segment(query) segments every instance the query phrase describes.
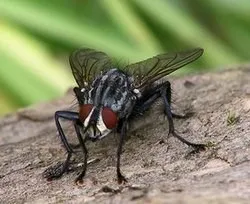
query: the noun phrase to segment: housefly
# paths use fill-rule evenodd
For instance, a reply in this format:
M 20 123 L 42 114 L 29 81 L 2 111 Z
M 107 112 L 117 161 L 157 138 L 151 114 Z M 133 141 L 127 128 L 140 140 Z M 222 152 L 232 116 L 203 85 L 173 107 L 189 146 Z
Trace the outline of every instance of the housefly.
M 78 86 L 73 89 L 79 105 L 79 112 L 65 111 L 59 111 L 55 112 L 55 121 L 59 134 L 61 140 L 67 151 L 67 157 L 65 161 L 49 168 L 43 174 L 45 178 L 49 179 L 58 178 L 68 171 L 70 159 L 73 153 L 73 149 L 67 140 L 59 120 L 61 118 L 71 121 L 73 121 L 77 137 L 84 154 L 84 164 L 81 172 L 76 179 L 76 182 L 81 182 L 86 172 L 87 164 L 88 151 L 85 144 L 87 140 L 96 141 L 103 138 L 112 132 L 119 132 L 119 144 L 117 150 L 117 162 L 116 164 L 118 183 L 126 182 L 126 178 L 122 174 L 120 168 L 120 159 L 122 148 L 127 132 L 128 124 L 132 118 L 142 115 L 152 106 L 157 99 L 162 98 L 164 105 L 164 113 L 167 117 L 169 124 L 169 134 L 171 134 L 182 142 L 193 147 L 197 150 L 204 149 L 205 145 L 193 143 L 185 139 L 176 133 L 173 121 L 173 117 L 178 116 L 171 112 L 171 87 L 170 82 L 164 79 L 165 76 L 194 61 L 200 57 L 203 53 L 203 49 L 197 48 L 190 50 L 173 53 L 161 54 L 145 60 L 127 66 L 122 69 L 114 67 L 110 59 L 105 53 L 91 49 L 85 48 L 74 51 L 70 56 L 69 61 L 73 75 Z

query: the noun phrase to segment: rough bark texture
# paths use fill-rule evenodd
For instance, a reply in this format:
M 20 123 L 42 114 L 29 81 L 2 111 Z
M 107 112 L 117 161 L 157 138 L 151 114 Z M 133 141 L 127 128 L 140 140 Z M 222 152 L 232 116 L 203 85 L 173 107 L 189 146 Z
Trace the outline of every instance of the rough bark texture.
M 162 103 L 157 103 L 144 117 L 137 120 L 132 124 L 129 138 L 124 146 L 121 167 L 129 182 L 124 185 L 118 185 L 116 181 L 116 170 L 115 165 L 116 159 L 117 137 L 112 135 L 97 143 L 88 142 L 87 146 L 90 154 L 89 160 L 95 159 L 88 167 L 83 186 L 75 185 L 74 180 L 81 169 L 70 172 L 58 180 L 48 181 L 42 177 L 42 173 L 47 167 L 65 159 L 66 155 L 58 137 L 54 123 L 53 115 L 55 111 L 68 109 L 74 102 L 73 94 L 70 90 L 66 96 L 59 100 L 24 109 L 1 119 L 0 128 L 0 203 L 138 203 L 223 203 L 227 204 L 236 203 L 250 203 L 250 197 L 250 68 L 247 66 L 241 69 L 183 77 L 175 79 L 171 78 L 173 89 L 173 110 L 177 113 L 194 112 L 193 116 L 187 119 L 175 119 L 176 130 L 184 137 L 190 141 L 211 144 L 206 150 L 195 154 L 190 154 L 192 148 L 185 145 L 173 137 L 167 137 L 168 125 L 162 113 Z M 73 142 L 77 140 L 71 124 L 64 122 L 64 128 L 68 137 Z M 75 165 L 83 158 L 80 149 L 75 156 Z M 159 143 L 160 138 L 168 138 L 165 144 Z

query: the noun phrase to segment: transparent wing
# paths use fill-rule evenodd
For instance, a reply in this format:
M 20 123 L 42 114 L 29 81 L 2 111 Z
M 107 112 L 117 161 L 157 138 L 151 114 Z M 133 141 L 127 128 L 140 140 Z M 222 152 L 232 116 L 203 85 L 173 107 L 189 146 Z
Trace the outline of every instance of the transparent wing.
M 143 61 L 138 62 L 134 64 L 128 65 L 125 69 L 134 76 L 136 88 L 141 89 L 162 78 L 167 75 L 188 64 L 194 61 L 200 57 L 203 53 L 203 49 L 201 48 L 195 48 L 195 49 L 184 51 L 173 53 L 161 54 L 145 60 Z
M 111 68 L 111 61 L 109 57 L 103 52 L 102 52 L 87 48 L 83 48 L 75 51 L 70 55 L 69 60 L 72 72 L 75 79 L 79 87 L 82 88 L 88 87 L 95 78 L 98 75 L 102 72 L 107 70 Z

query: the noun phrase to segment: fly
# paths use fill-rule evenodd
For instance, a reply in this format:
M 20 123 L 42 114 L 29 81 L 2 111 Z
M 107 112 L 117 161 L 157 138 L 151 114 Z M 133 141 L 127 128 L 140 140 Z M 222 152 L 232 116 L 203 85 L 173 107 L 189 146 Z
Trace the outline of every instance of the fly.
M 164 105 L 164 113 L 167 117 L 169 124 L 169 130 L 168 134 L 171 134 L 182 142 L 198 150 L 206 148 L 204 144 L 198 144 L 190 142 L 176 133 L 172 117 L 179 116 L 171 112 L 171 85 L 169 81 L 163 79 L 163 77 L 192 62 L 199 58 L 203 53 L 203 49 L 200 48 L 174 53 L 161 54 L 145 60 L 127 66 L 122 69 L 114 68 L 110 59 L 105 53 L 91 49 L 85 48 L 74 51 L 70 56 L 69 60 L 72 72 L 78 86 L 73 89 L 79 105 L 79 112 L 65 111 L 59 111 L 55 112 L 55 120 L 60 138 L 67 152 L 67 157 L 65 161 L 49 168 L 43 174 L 45 178 L 49 179 L 58 178 L 68 171 L 70 159 L 73 153 L 73 149 L 67 140 L 59 121 L 60 117 L 70 121 L 73 121 L 77 137 L 84 154 L 84 164 L 81 172 L 76 179 L 77 183 L 82 181 L 86 171 L 87 165 L 88 151 L 85 144 L 87 140 L 96 141 L 103 138 L 112 132 L 119 132 L 119 143 L 117 151 L 117 166 L 116 164 L 118 183 L 122 183 L 127 181 L 121 172 L 120 167 L 120 159 L 122 148 L 127 132 L 129 122 L 135 117 L 143 115 L 154 103 L 158 98 L 162 98 Z

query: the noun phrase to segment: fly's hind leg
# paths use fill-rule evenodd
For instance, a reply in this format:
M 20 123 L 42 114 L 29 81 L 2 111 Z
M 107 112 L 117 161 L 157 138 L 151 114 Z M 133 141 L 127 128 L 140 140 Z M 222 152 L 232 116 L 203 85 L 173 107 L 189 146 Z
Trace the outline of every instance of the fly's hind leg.
M 166 95 L 169 106 L 171 107 L 172 98 L 171 85 L 169 81 L 167 81 L 161 86 L 161 90 L 165 90 L 164 89 L 166 90 Z M 182 115 L 174 113 L 171 110 L 172 118 L 181 119 L 186 119 L 192 117 L 194 113 L 193 112 L 189 112 L 185 114 Z
M 43 177 L 49 180 L 50 180 L 61 177 L 67 170 L 68 172 L 69 164 L 70 160 L 73 153 L 73 151 L 70 145 L 67 140 L 65 135 L 63 131 L 60 123 L 59 120 L 61 118 L 71 121 L 75 121 L 79 120 L 78 115 L 78 113 L 69 111 L 58 111 L 56 112 L 55 113 L 55 120 L 56 124 L 59 134 L 59 136 L 67 152 L 67 157 L 65 161 L 63 162 L 59 162 L 55 165 L 48 168 L 43 172 Z
M 165 83 L 159 84 L 152 88 L 144 94 L 143 95 L 138 101 L 134 109 L 135 114 L 142 114 L 149 109 L 152 105 L 158 98 L 162 97 L 164 102 L 164 113 L 166 114 L 169 124 L 169 134 L 171 134 L 182 142 L 190 146 L 191 146 L 197 150 L 201 150 L 205 149 L 205 145 L 203 144 L 198 144 L 190 142 L 182 137 L 176 133 L 173 121 L 173 117 L 181 118 L 185 118 L 188 116 L 182 116 L 175 114 L 172 113 L 170 105 L 171 103 L 171 87 L 170 82 L 166 81 Z
M 163 99 L 164 103 L 165 109 L 164 111 L 168 119 L 169 125 L 169 134 L 171 134 L 182 142 L 188 145 L 193 147 L 194 148 L 199 151 L 200 150 L 204 150 L 206 145 L 205 144 L 201 144 L 193 143 L 185 139 L 176 133 L 173 121 L 173 114 L 172 114 L 170 105 L 171 101 L 171 86 L 170 82 L 167 81 L 164 85 L 161 90 L 161 95 Z M 176 115 L 174 116 L 178 116 L 180 115 Z

